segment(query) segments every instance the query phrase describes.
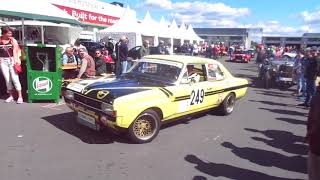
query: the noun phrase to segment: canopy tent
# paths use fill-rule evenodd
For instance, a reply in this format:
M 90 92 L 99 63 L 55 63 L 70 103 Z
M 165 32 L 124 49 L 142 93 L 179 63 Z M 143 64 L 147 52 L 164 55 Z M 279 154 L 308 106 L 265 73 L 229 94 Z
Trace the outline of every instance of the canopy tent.
M 48 36 L 46 44 L 47 43 L 60 44 L 58 45 L 65 44 L 70 44 L 76 40 L 79 36 L 82 29 L 81 27 L 76 27 L 69 25 L 71 24 L 60 23 L 56 23 L 44 21 L 39 21 L 27 20 L 23 22 L 21 21 L 14 21 L 6 22 L 7 25 L 13 27 L 17 26 L 20 27 L 22 26 L 22 23 L 24 23 L 24 26 L 30 27 L 32 28 L 25 28 L 27 31 L 30 30 L 30 36 L 26 36 L 27 40 L 33 40 L 34 42 L 37 41 L 45 42 L 45 36 Z M 36 37 L 38 33 L 41 34 L 41 40 L 40 37 Z
M 120 39 L 120 37 L 124 35 L 128 37 L 129 41 L 128 47 L 131 48 L 138 45 L 141 45 L 142 43 L 141 35 L 140 26 L 137 21 L 136 16 L 136 14 L 133 10 L 132 12 L 128 6 L 123 16 L 113 25 L 109 27 L 98 32 L 97 35 L 98 40 L 102 40 L 100 39 L 106 40 L 109 36 L 116 40 Z
M 156 36 L 158 35 L 158 31 L 157 27 L 159 27 L 159 23 L 152 19 L 151 15 L 150 15 L 149 11 L 148 11 L 145 16 L 140 25 L 141 30 L 141 34 L 145 36 Z
M 190 40 L 194 41 L 198 41 L 196 42 L 199 43 L 199 41 L 201 41 L 201 39 L 195 32 L 191 24 L 189 24 L 187 31 L 189 33 L 187 33 Z
M 169 29 L 170 33 L 174 39 L 180 39 L 181 37 L 179 30 L 179 29 L 175 20 L 173 20 L 170 26 L 170 31 Z
M 179 32 L 182 43 L 184 43 L 185 40 L 189 41 L 190 39 L 189 40 L 187 34 L 188 36 L 188 30 L 187 32 L 186 26 L 184 22 L 182 22 L 178 31 Z
M 2 3 L 0 7 L 0 15 L 7 16 L 17 17 L 22 18 L 22 42 L 24 45 L 24 18 L 28 19 L 41 20 L 47 21 L 60 22 L 72 24 L 79 24 L 79 21 L 65 12 L 56 7 L 48 2 L 49 1 L 31 0 L 26 1 L 16 0 L 10 0 L 10 2 L 6 3 Z

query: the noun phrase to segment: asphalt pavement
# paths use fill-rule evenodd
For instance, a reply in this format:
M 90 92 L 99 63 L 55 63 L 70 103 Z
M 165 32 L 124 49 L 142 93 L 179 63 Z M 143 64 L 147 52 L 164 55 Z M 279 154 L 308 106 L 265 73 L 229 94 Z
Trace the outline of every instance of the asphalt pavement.
M 116 136 L 106 131 L 102 132 L 95 132 L 76 123 L 74 114 L 63 104 L 55 104 L 41 103 L 16 105 L 3 103 L 4 100 L 0 100 L 0 180 L 167 180 L 212 180 L 219 179 L 254 180 L 281 180 L 306 179 L 307 145 L 303 142 L 306 130 L 307 109 L 294 106 L 300 103 L 292 95 L 292 88 L 285 91 L 274 89 L 267 90 L 260 88 L 259 83 L 256 79 L 256 64 L 234 63 L 222 61 L 235 76 L 250 79 L 251 84 L 246 97 L 238 101 L 234 113 L 229 116 L 219 116 L 212 114 L 201 114 L 164 126 L 156 139 L 149 144 L 132 144 L 123 137 Z

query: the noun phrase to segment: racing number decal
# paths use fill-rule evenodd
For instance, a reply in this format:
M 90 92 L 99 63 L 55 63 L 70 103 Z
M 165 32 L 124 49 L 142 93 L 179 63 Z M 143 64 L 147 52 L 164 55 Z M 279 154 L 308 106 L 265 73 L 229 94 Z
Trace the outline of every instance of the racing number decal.
M 191 93 L 191 101 L 190 105 L 200 104 L 203 103 L 204 99 L 205 93 L 203 89 L 199 90 L 199 89 L 197 90 L 193 90 Z

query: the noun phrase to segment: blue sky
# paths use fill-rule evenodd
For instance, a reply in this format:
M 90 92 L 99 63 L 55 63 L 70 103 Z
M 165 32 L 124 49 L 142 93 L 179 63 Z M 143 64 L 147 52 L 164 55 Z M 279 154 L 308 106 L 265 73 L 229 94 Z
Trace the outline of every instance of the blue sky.
M 191 24 L 195 27 L 239 27 L 264 28 L 264 35 L 301 35 L 305 32 L 320 32 L 320 0 L 235 0 L 200 0 L 198 1 L 182 0 L 119 0 L 118 1 L 128 5 L 132 8 L 136 10 L 138 19 L 142 19 L 147 11 L 149 11 L 155 20 L 158 20 L 163 16 L 169 21 L 176 19 L 177 23 L 183 21 L 187 24 Z M 104 1 L 111 2 L 106 0 Z

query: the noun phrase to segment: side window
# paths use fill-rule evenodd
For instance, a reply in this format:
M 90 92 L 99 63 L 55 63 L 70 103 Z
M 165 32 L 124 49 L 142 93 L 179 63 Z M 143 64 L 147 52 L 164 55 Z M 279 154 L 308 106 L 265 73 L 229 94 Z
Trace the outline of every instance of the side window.
M 207 65 L 208 69 L 208 80 L 211 81 L 216 81 L 223 80 L 224 78 L 224 74 L 220 68 L 217 64 L 209 64 Z
M 206 66 L 203 64 L 188 64 L 187 67 L 187 73 L 189 78 L 193 78 L 192 77 L 196 79 L 196 82 L 202 82 L 207 80 Z

